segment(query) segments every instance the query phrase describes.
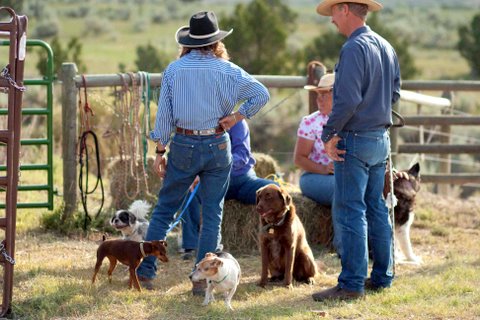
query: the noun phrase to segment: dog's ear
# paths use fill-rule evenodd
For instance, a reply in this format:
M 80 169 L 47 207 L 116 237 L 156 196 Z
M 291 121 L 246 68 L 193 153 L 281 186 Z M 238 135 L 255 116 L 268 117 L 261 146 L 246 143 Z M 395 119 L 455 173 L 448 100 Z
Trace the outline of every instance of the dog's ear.
M 163 245 L 165 247 L 167 247 L 167 242 L 164 240 L 159 240 L 159 243 Z
M 260 196 L 262 192 L 267 186 L 264 186 L 260 188 L 256 191 L 256 204 L 258 204 Z
M 213 261 L 212 266 L 217 267 L 217 268 L 222 266 L 223 265 L 223 261 L 217 258 L 216 257 Z
M 416 178 L 420 177 L 419 176 L 420 167 L 419 163 L 417 163 L 413 165 L 408 171 L 408 173 L 415 177 Z
M 291 207 L 292 203 L 292 198 L 288 192 L 282 188 L 279 189 L 280 194 L 283 199 L 285 207 Z
M 135 224 L 137 219 L 135 215 L 132 212 L 128 211 L 129 223 L 130 225 Z
M 217 255 L 211 252 L 209 252 L 205 254 L 205 258 L 207 258 L 216 257 Z

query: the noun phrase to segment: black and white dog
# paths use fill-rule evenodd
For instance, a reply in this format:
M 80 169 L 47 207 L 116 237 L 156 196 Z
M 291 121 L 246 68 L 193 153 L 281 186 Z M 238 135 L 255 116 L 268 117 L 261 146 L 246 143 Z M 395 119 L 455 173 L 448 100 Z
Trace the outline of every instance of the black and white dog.
M 410 231 L 414 218 L 414 208 L 416 195 L 420 189 L 420 166 L 417 162 L 408 170 L 397 173 L 397 178 L 394 182 L 394 194 L 396 198 L 396 206 L 394 207 L 395 221 L 395 230 L 396 248 L 400 248 L 401 253 L 403 253 L 405 259 L 398 259 L 399 263 L 418 264 L 422 262 L 421 258 L 415 255 L 412 248 L 410 236 Z M 400 258 L 399 252 L 396 252 L 396 257 Z M 387 206 L 389 202 L 389 196 L 387 196 Z
M 110 223 L 114 228 L 122 233 L 123 239 L 128 240 L 141 241 L 145 240 L 145 237 L 148 229 L 149 223 L 146 217 L 149 212 L 151 205 L 147 202 L 143 200 L 135 200 L 130 206 L 127 210 L 118 210 L 112 218 L 111 217 Z

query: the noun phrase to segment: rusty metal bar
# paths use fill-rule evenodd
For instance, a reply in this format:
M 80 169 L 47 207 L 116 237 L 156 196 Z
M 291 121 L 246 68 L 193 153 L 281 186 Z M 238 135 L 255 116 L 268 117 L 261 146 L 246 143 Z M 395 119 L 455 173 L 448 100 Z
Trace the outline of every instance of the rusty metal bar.
M 0 7 L 0 12 L 5 11 L 10 15 L 11 19 L 8 23 L 0 22 L 0 31 L 8 31 L 10 36 L 8 68 L 6 67 L 10 80 L 7 87 L 3 81 L 1 85 L 8 89 L 6 93 L 8 94 L 8 112 L 7 129 L 8 133 L 2 135 L 2 142 L 6 144 L 7 152 L 6 163 L 7 165 L 6 176 L 1 179 L 5 184 L 6 194 L 5 217 L 0 219 L 1 227 L 5 229 L 5 238 L 0 244 L 0 253 L 2 257 L 0 264 L 4 265 L 3 282 L 3 298 L 0 313 L 0 318 L 8 315 L 11 311 L 11 304 L 13 288 L 14 255 L 15 247 L 16 212 L 17 206 L 17 194 L 19 170 L 21 115 L 23 92 L 21 89 L 23 86 L 24 62 L 26 49 L 26 33 L 28 19 L 24 16 L 19 16 L 10 8 L 4 7 Z M 2 74 L 3 78 L 7 78 L 7 74 Z

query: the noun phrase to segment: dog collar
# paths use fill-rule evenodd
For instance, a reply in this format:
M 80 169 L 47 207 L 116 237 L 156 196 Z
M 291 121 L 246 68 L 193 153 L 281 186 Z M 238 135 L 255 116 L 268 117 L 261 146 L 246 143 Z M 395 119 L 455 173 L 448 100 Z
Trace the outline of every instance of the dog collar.
M 270 229 L 274 227 L 278 227 L 283 225 L 286 219 L 286 214 L 290 209 L 287 205 L 287 208 L 286 208 L 283 216 L 281 220 L 276 223 L 269 223 L 262 227 L 262 232 L 268 232 L 269 230 Z
M 209 283 L 213 283 L 211 282 L 218 284 L 222 283 L 227 277 L 228 277 L 229 273 L 227 273 L 222 280 L 218 281 L 213 280 L 209 280 Z
M 147 256 L 144 250 L 144 246 L 142 245 L 144 245 L 144 241 L 141 241 L 140 244 L 140 250 L 143 258 L 145 258 Z

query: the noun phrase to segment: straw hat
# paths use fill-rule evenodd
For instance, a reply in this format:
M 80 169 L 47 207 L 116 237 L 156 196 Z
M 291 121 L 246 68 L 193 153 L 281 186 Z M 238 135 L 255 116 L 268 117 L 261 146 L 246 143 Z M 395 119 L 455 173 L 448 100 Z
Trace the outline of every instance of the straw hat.
M 335 80 L 335 73 L 327 73 L 321 77 L 319 82 L 317 86 L 312 85 L 308 85 L 304 86 L 304 89 L 311 91 L 325 91 L 329 90 L 333 87 Z
M 216 43 L 232 33 L 233 29 L 225 31 L 219 29 L 217 19 L 215 13 L 211 11 L 203 11 L 195 14 L 191 17 L 189 26 L 184 26 L 178 29 L 175 36 L 177 43 L 184 47 L 195 48 L 207 46 Z
M 332 6 L 333 6 L 340 3 L 353 3 L 366 4 L 368 7 L 368 11 L 374 12 L 380 10 L 384 7 L 379 3 L 373 0 L 346 0 L 348 1 L 342 0 L 324 0 L 317 6 L 316 10 L 318 14 L 325 16 L 331 16 L 332 14 L 331 10 Z

